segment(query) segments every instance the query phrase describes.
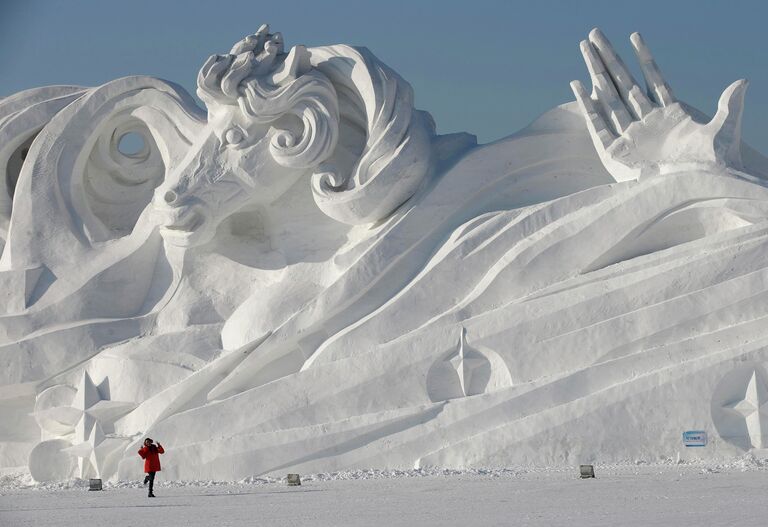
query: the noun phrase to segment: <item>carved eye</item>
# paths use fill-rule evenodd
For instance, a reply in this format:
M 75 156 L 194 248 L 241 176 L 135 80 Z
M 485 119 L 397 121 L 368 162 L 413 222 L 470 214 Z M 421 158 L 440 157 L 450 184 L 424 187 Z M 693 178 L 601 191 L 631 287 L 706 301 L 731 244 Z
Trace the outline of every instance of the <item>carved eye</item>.
M 243 131 L 236 127 L 234 127 L 227 130 L 224 135 L 225 144 L 230 145 L 236 145 L 242 142 L 244 138 Z

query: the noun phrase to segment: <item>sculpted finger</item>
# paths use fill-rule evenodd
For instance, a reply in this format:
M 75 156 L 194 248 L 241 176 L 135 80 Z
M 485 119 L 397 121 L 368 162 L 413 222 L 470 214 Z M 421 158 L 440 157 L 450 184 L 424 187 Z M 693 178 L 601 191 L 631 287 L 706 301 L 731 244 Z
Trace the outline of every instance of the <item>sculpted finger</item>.
M 741 167 L 741 128 L 744 105 L 744 97 L 749 83 L 744 78 L 733 83 L 725 89 L 719 100 L 717 113 L 707 126 L 711 128 L 718 153 L 728 165 L 737 168 Z
M 598 101 L 613 127 L 618 133 L 622 133 L 632 122 L 632 118 L 620 97 L 603 63 L 590 42 L 585 40 L 580 43 L 580 48 L 592 80 L 594 98 Z
M 660 71 L 642 37 L 639 33 L 634 33 L 629 37 L 641 66 L 645 80 L 649 96 L 659 104 L 665 106 L 672 104 L 675 100 L 671 89 L 664 79 Z
M 598 110 L 590 96 L 580 81 L 573 81 L 569 84 L 575 96 L 581 111 L 585 118 L 588 130 L 597 149 L 606 149 L 616 138 L 603 117 Z
M 620 96 L 636 118 L 642 118 L 653 109 L 651 102 L 642 91 L 620 57 L 615 51 L 612 45 L 605 35 L 596 27 L 589 33 L 589 38 L 606 68 Z

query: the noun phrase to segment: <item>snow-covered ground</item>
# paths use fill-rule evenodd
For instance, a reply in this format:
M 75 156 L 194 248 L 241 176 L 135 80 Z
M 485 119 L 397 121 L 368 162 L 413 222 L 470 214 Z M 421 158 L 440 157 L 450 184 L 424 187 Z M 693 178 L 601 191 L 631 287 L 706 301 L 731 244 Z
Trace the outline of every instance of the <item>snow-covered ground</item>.
M 749 457 L 727 465 L 701 464 L 635 464 L 596 466 L 597 480 L 579 480 L 576 469 L 508 469 L 460 471 L 423 470 L 407 471 L 361 471 L 305 476 L 301 487 L 287 487 L 281 480 L 256 478 L 234 483 L 199 482 L 191 483 L 162 482 L 156 489 L 157 498 L 151 501 L 138 483 L 121 482 L 100 492 L 88 492 L 83 485 L 29 485 L 25 477 L 8 475 L 0 479 L 0 523 L 3 527 L 163 525 L 170 526 L 310 525 L 314 527 L 348 525 L 422 526 L 469 525 L 583 526 L 758 525 L 768 524 L 768 465 Z

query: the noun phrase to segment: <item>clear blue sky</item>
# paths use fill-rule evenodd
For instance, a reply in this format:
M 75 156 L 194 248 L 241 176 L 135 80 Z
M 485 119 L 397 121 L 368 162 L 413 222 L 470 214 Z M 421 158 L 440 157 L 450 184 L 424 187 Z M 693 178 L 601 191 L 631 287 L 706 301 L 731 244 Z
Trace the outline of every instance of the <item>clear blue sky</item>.
M 483 143 L 511 134 L 554 105 L 573 99 L 567 83 L 574 79 L 587 80 L 578 45 L 592 27 L 600 26 L 637 73 L 628 38 L 632 31 L 642 32 L 678 97 L 712 115 L 720 92 L 734 79 L 745 77 L 752 81 L 747 97 L 744 139 L 768 154 L 768 1 L 579 1 L 531 0 L 524 2 L 480 0 L 449 1 L 281 0 L 119 0 L 0 0 L 0 96 L 35 86 L 60 83 L 94 85 L 130 74 L 149 74 L 172 80 L 193 91 L 197 71 L 210 54 L 227 52 L 233 43 L 265 22 L 284 34 L 287 44 L 318 45 L 340 43 L 366 46 L 414 85 L 418 106 L 433 113 L 441 133 L 464 130 L 476 133 Z

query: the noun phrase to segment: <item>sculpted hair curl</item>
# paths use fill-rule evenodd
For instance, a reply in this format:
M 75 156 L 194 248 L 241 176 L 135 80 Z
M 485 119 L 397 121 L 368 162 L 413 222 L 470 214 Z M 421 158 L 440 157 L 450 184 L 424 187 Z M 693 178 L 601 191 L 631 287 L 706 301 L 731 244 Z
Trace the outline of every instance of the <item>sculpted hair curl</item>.
M 341 45 L 307 49 L 297 45 L 287 54 L 283 52 L 283 36 L 279 33 L 271 34 L 267 25 L 262 25 L 257 32 L 236 43 L 229 54 L 211 56 L 199 72 L 197 93 L 206 104 L 237 104 L 243 113 L 258 122 L 271 124 L 286 115 L 294 115 L 303 124 L 301 135 L 287 129 L 276 128 L 270 143 L 270 152 L 278 163 L 287 167 L 312 169 L 311 183 L 315 202 L 328 216 L 345 223 L 356 224 L 375 222 L 388 216 L 414 193 L 428 172 L 431 161 L 431 140 L 434 133 L 433 121 L 429 115 L 414 109 L 412 88 L 403 79 L 365 49 Z

